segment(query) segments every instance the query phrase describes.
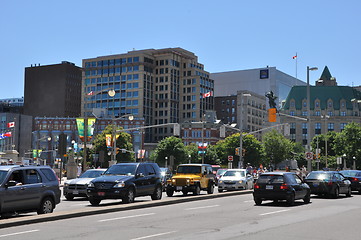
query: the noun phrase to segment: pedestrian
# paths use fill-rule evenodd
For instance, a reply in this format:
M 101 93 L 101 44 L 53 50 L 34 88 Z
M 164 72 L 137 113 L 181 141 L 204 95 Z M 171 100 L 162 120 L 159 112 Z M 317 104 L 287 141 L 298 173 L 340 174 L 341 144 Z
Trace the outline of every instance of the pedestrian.
M 77 167 L 77 176 L 79 177 L 81 175 L 82 169 L 81 163 L 79 163 Z

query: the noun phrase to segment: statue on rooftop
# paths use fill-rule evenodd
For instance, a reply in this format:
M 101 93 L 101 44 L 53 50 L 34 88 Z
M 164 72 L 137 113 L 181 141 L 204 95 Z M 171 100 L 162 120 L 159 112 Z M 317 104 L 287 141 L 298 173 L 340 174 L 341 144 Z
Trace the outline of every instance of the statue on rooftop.
M 267 92 L 265 95 L 268 99 L 269 100 L 269 104 L 270 108 L 276 108 L 277 105 L 275 101 L 276 101 L 277 97 L 276 95 L 275 97 L 273 91 L 269 91 L 271 92 Z

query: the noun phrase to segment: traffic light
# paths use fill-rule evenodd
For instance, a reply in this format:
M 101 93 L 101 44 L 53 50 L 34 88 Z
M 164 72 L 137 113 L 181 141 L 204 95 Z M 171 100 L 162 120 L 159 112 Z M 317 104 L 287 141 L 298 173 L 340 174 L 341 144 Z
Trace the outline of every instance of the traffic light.
M 236 148 L 235 149 L 235 155 L 239 156 L 239 147 L 238 147 Z
M 242 151 L 242 156 L 245 156 L 246 151 L 247 150 L 243 148 Z
M 62 132 L 59 136 L 58 145 L 58 152 L 60 156 L 64 156 L 62 155 L 66 154 L 67 142 L 67 135 L 63 133 Z
M 276 116 L 277 109 L 275 108 L 271 108 L 269 109 L 268 110 L 268 121 L 271 122 L 275 122 L 277 121 Z

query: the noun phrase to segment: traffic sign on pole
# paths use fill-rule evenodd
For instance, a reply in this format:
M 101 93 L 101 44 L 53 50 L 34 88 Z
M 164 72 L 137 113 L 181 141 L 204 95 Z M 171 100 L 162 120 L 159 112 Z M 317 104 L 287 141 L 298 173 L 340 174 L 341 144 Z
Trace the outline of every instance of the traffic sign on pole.
M 311 152 L 306 152 L 305 156 L 307 160 L 309 160 L 313 159 L 313 153 Z
M 233 161 L 233 156 L 231 155 L 228 156 L 228 161 Z

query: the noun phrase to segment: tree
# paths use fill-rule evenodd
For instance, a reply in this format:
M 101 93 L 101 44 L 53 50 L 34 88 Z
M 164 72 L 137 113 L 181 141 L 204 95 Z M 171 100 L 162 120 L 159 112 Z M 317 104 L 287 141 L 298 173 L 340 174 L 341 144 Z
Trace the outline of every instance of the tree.
M 273 129 L 265 134 L 264 136 L 263 143 L 265 150 L 265 155 L 266 163 L 269 165 L 275 166 L 282 161 L 292 159 L 292 157 L 293 143 L 275 130 Z
M 243 141 L 243 147 L 245 151 L 244 154 L 244 163 L 248 163 L 252 166 L 259 166 L 263 161 L 265 156 L 264 147 L 261 143 L 261 142 L 256 139 L 254 135 L 246 135 L 242 137 Z
M 335 158 L 335 149 L 334 151 L 335 140 L 337 133 L 333 131 L 330 131 L 325 134 L 316 135 L 312 140 L 311 143 L 312 149 L 316 149 L 319 148 L 320 150 L 320 164 L 324 166 L 326 166 L 326 154 L 327 156 L 327 167 L 331 166 L 335 167 L 336 163 Z M 326 144 L 327 146 L 327 155 L 326 152 Z M 316 153 L 316 150 L 314 150 L 314 153 Z M 322 166 L 319 167 L 322 169 Z
M 113 130 L 113 125 L 108 125 L 101 133 L 94 136 L 93 145 L 94 146 L 93 150 L 95 153 L 99 153 L 102 149 L 105 153 L 109 152 L 109 151 L 106 145 L 106 134 L 112 134 Z M 119 149 L 125 149 L 132 152 L 133 148 L 132 139 L 130 134 L 125 132 L 120 132 L 118 137 L 116 141 L 116 147 Z M 130 152 L 125 152 L 119 151 L 116 157 L 117 162 L 130 162 L 134 161 L 134 153 Z M 111 160 L 111 155 L 105 154 L 105 161 L 107 162 Z M 120 130 L 124 128 L 119 128 L 116 130 Z
M 353 165 L 354 158 L 355 156 L 356 168 L 360 168 L 361 166 L 361 148 L 360 150 L 361 142 L 361 128 L 360 124 L 352 122 L 346 125 L 344 130 L 336 135 L 335 139 L 335 143 L 333 147 L 337 155 L 342 156 L 346 153 L 346 166 L 350 166 L 349 167 Z
M 172 136 L 171 137 L 163 138 L 165 139 L 161 140 L 156 149 L 155 148 L 156 162 L 160 165 L 165 165 L 166 158 L 167 156 L 168 161 L 167 165 L 171 165 L 170 163 L 171 157 L 174 157 L 174 166 L 176 166 L 182 163 L 186 163 L 187 161 L 188 156 L 186 156 L 187 153 L 184 145 L 182 141 L 182 139 Z

